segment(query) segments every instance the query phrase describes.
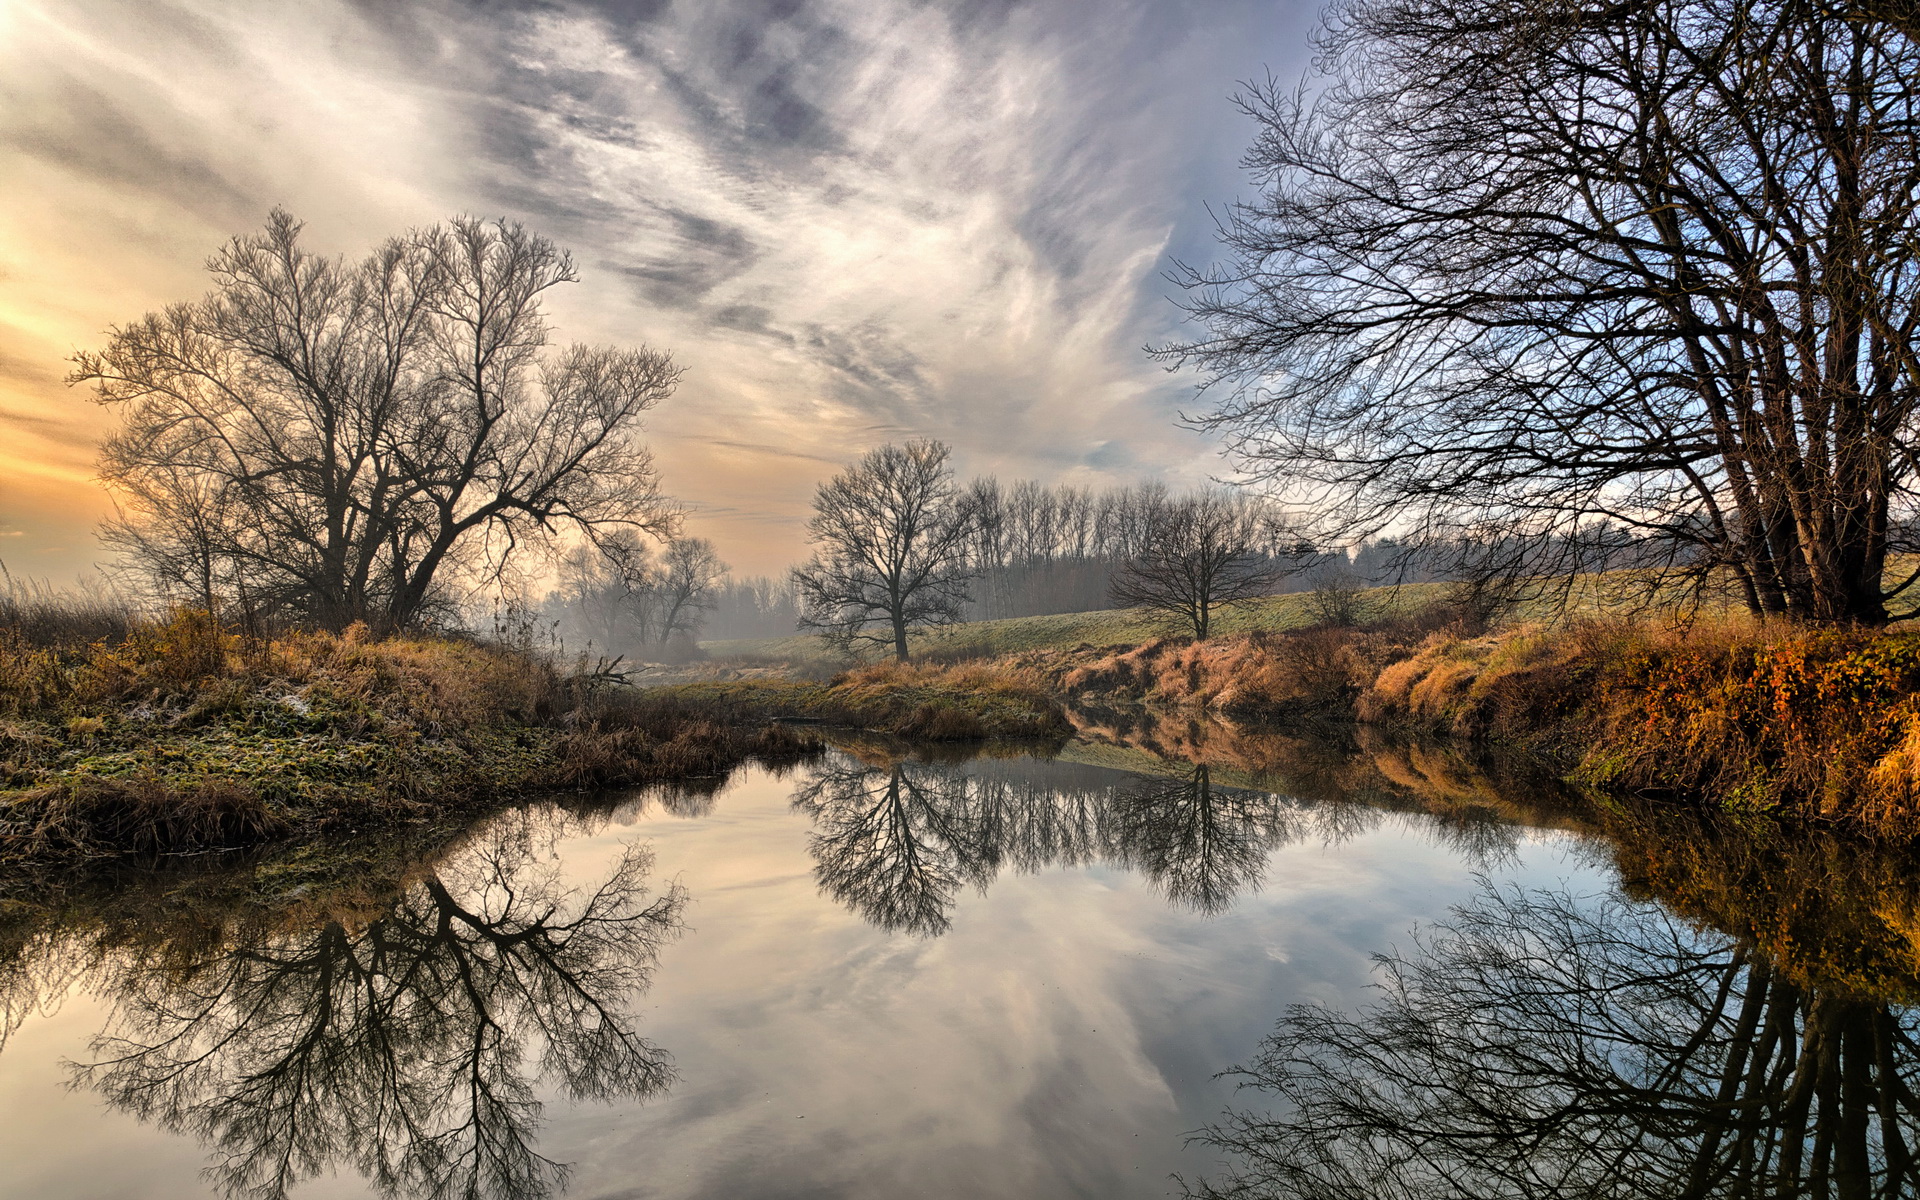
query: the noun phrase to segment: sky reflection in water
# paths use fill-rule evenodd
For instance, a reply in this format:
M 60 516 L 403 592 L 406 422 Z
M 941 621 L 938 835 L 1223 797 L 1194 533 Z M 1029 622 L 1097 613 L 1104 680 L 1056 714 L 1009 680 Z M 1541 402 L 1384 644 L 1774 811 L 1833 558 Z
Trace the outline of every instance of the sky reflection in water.
M 1289 800 L 1177 766 L 1146 776 L 1071 763 L 1015 759 L 944 765 L 842 754 L 785 780 L 749 771 L 709 802 L 635 805 L 552 838 L 518 827 L 490 831 L 408 882 L 403 899 L 339 921 L 259 930 L 236 956 L 174 946 L 141 962 L 119 950 L 51 1015 L 26 1018 L 0 1054 L 0 1196 L 196 1196 L 230 1182 L 268 1190 L 281 1175 L 315 1175 L 295 1195 L 427 1194 L 429 1178 L 490 1194 L 529 1194 L 564 1182 L 543 1161 L 570 1165 L 570 1197 L 1157 1196 L 1179 1191 L 1169 1176 L 1218 1173 L 1221 1151 L 1182 1140 L 1244 1097 L 1213 1074 L 1250 1059 L 1290 1004 L 1319 1001 L 1350 1011 L 1369 999 L 1370 957 L 1476 893 L 1475 871 L 1525 885 L 1605 892 L 1607 878 L 1565 834 Z M 291 1061 L 307 1072 L 290 1093 L 266 1067 Z

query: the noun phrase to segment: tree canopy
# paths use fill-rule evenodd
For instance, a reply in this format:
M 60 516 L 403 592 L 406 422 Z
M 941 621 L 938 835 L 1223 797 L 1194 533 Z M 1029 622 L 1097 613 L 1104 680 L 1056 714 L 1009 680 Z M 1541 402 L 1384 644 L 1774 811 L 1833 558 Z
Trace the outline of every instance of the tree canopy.
M 1520 533 L 1539 551 L 1529 569 L 1580 569 L 1634 539 L 1650 548 L 1641 565 L 1733 580 L 1752 609 L 1819 620 L 1881 621 L 1914 578 L 1888 569 L 1915 542 L 1914 463 L 1920 317 L 1920 51 L 1909 16 L 1812 0 L 1652 0 L 1605 6 L 1558 0 L 1339 0 L 1319 37 L 1323 74 L 1293 91 L 1270 79 L 1246 88 L 1240 102 L 1260 128 L 1246 161 L 1262 192 L 1223 216 L 1226 265 L 1181 273 L 1203 334 L 1160 353 L 1204 371 L 1211 401 L 1198 423 L 1222 434 L 1250 472 L 1285 485 L 1322 516 L 1316 537 L 1339 545 L 1385 529 L 1508 548 Z
M 105 350 L 77 354 L 71 381 L 92 383 L 101 401 L 122 411 L 123 425 L 102 449 L 101 472 L 123 507 L 107 533 L 163 596 L 212 608 L 235 601 L 336 629 L 358 620 L 386 630 L 415 624 L 446 603 L 450 576 L 501 569 L 518 547 L 571 528 L 596 541 L 617 530 L 663 532 L 671 521 L 649 453 L 637 438 L 641 414 L 672 393 L 680 372 L 665 352 L 576 345 L 551 351 L 541 307 L 545 292 L 577 277 L 569 255 L 516 223 L 465 218 L 391 238 L 358 262 L 322 257 L 301 246 L 299 221 L 277 209 L 262 232 L 232 240 L 207 264 L 215 285 L 207 295 L 113 329 Z

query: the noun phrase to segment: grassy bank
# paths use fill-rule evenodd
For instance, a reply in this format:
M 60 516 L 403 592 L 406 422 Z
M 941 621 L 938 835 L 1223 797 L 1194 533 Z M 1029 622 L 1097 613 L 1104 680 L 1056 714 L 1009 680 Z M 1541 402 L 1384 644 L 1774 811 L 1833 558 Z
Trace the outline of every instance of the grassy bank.
M 1115 609 L 964 623 L 938 630 L 914 633 L 909 644 L 915 659 L 948 662 L 1087 646 L 1132 646 L 1167 636 L 1176 630 L 1165 616 L 1140 609 Z M 820 673 L 846 669 L 847 659 L 815 634 L 777 638 L 703 641 L 700 648 L 718 662 L 782 664 L 803 672 Z M 1315 623 L 1309 595 L 1301 593 L 1265 597 L 1253 603 L 1223 611 L 1215 617 L 1215 628 L 1220 635 L 1299 629 Z M 1423 610 L 1444 596 L 1445 584 L 1416 584 L 1363 591 L 1359 604 L 1374 619 L 1393 619 Z
M 545 793 L 717 776 L 751 757 L 777 761 L 811 752 L 813 740 L 784 726 L 723 723 L 638 694 L 570 678 L 539 658 L 457 639 L 423 637 L 373 641 L 359 635 L 295 634 L 270 639 L 242 638 L 201 614 L 182 613 L 163 623 L 130 623 L 115 636 L 80 642 L 13 626 L 0 633 L 0 862 L 191 854 L 468 812 Z
M 1004 661 L 954 665 L 883 663 L 842 673 L 825 682 L 783 679 L 702 682 L 655 689 L 649 694 L 653 702 L 696 717 L 752 722 L 796 720 L 863 729 L 926 741 L 958 741 L 988 738 L 1057 739 L 1071 735 L 1072 728 L 1043 675 Z
M 777 683 L 702 685 L 685 693 L 764 714 L 800 713 L 912 735 L 932 729 L 930 702 L 952 713 L 957 735 L 1042 731 L 1048 697 L 1078 711 L 1138 707 L 1224 715 L 1243 721 L 1365 725 L 1501 743 L 1543 756 L 1599 795 L 1648 797 L 1742 815 L 1772 814 L 1835 823 L 1880 836 L 1920 839 L 1920 633 L 1819 629 L 1721 615 L 1678 624 L 1604 617 L 1512 622 L 1494 631 L 1475 630 L 1432 605 L 1352 628 L 1261 629 L 1207 640 L 1155 637 L 1137 644 L 1047 646 L 941 666 L 869 668 L 827 684 Z
M 1575 765 L 1575 777 L 1606 792 L 1699 799 L 1734 813 L 1790 812 L 1815 815 L 1901 838 L 1920 836 L 1920 633 L 1849 629 L 1819 629 L 1730 619 L 1673 627 L 1617 622 L 1580 622 L 1560 629 L 1520 628 L 1481 638 L 1431 636 L 1413 655 L 1382 672 L 1358 700 L 1361 717 L 1442 731 L 1556 745 Z
M 1100 654 L 1055 653 L 1057 690 L 1081 703 L 1122 701 L 1270 719 L 1333 719 L 1520 746 L 1548 756 L 1577 780 L 1603 794 L 1657 797 L 1734 813 L 1812 817 L 1902 839 L 1920 837 L 1920 633 L 1852 629 L 1823 630 L 1723 616 L 1682 625 L 1616 619 L 1517 624 L 1488 634 L 1402 623 L 1357 630 L 1320 629 L 1193 642 L 1167 640 Z

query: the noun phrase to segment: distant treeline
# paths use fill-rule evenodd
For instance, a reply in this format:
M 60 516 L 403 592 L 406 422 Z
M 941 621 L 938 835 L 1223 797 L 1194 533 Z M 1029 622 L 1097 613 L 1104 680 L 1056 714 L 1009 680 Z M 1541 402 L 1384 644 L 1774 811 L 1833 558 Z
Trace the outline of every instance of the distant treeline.
M 978 576 L 970 586 L 969 620 L 987 620 L 1114 608 L 1110 592 L 1114 574 L 1141 550 L 1151 513 L 1170 498 L 1169 488 L 1159 483 L 1102 489 L 1019 481 L 1008 485 L 990 476 L 973 481 L 966 491 L 979 516 L 967 555 Z M 1312 588 L 1330 571 L 1349 572 L 1357 586 L 1437 578 L 1448 573 L 1444 556 L 1415 554 L 1389 539 L 1367 544 L 1351 555 L 1339 550 L 1322 551 L 1290 534 L 1283 519 L 1268 520 L 1266 554 L 1286 567 L 1274 590 L 1281 593 Z M 717 586 L 702 636 L 711 639 L 791 636 L 802 606 L 790 578 L 753 576 L 727 579 Z
M 1112 582 L 1125 565 L 1142 553 L 1153 516 L 1176 498 L 1161 482 L 1101 489 L 982 477 L 966 485 L 965 497 L 976 515 L 965 557 L 973 573 L 965 619 L 990 620 L 1115 608 Z M 548 597 L 544 611 L 565 644 L 646 659 L 681 660 L 693 654 L 695 641 L 783 637 L 795 634 L 803 604 L 791 576 L 731 576 L 704 539 L 674 539 L 656 556 L 634 539 L 617 544 L 613 553 L 580 552 L 565 562 L 561 587 Z M 1272 593 L 1498 577 L 1522 564 L 1516 543 L 1414 542 L 1381 537 L 1351 549 L 1318 547 L 1298 535 L 1277 506 L 1267 513 L 1258 497 L 1242 493 L 1234 498 L 1259 514 L 1260 554 L 1274 567 Z M 1616 529 L 1603 552 L 1595 555 L 1590 531 L 1580 548 L 1578 570 L 1643 565 L 1649 550 L 1644 542 Z M 1530 561 L 1540 561 L 1540 548 L 1533 544 Z
M 715 588 L 714 603 L 702 635 L 711 639 L 790 637 L 796 629 L 800 607 L 796 590 L 788 577 L 747 576 L 727 579 Z

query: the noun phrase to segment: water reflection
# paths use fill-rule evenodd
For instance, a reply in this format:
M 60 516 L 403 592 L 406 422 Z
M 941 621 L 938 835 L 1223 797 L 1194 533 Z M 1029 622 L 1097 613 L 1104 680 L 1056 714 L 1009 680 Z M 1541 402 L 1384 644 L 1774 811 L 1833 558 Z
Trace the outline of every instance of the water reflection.
M 676 886 L 658 894 L 648 888 L 649 855 L 631 847 L 591 893 L 563 884 L 555 864 L 537 857 L 522 825 L 509 823 L 449 863 L 428 872 L 375 912 L 259 931 L 182 957 L 178 945 L 118 955 L 103 975 L 114 1004 L 111 1022 L 75 1075 L 119 1107 L 205 1142 L 215 1153 L 208 1173 L 227 1194 L 278 1198 L 303 1179 L 344 1167 L 355 1169 L 383 1194 L 410 1197 L 539 1197 L 563 1181 L 566 1169 L 535 1149 L 541 1110 L 534 1088 L 543 1080 L 574 1100 L 649 1096 L 673 1079 L 666 1054 L 637 1034 L 627 1007 L 647 987 L 659 948 L 678 928 L 685 897 Z
M 1116 791 L 1111 808 L 1115 840 L 1126 862 L 1155 881 L 1174 902 L 1208 914 L 1224 911 L 1240 891 L 1258 885 L 1271 851 L 1295 832 L 1286 819 L 1289 811 L 1271 794 L 1215 787 L 1210 766 L 1196 763 L 1179 776 Z
M 1151 917 L 1125 947 L 1127 970 L 1053 951 L 1055 933 L 1141 919 L 1119 889 L 1032 888 L 1040 906 L 981 932 L 1033 924 L 1051 976 L 997 1008 L 949 982 L 1035 959 L 993 936 L 961 936 L 931 955 L 835 921 L 818 943 L 740 929 L 810 903 L 804 852 L 822 893 L 878 927 L 923 937 L 947 932 L 957 905 L 1004 873 L 1100 865 L 1134 872 L 1180 910 L 1219 914 L 1285 871 L 1274 852 L 1302 840 L 1330 843 L 1399 820 L 1442 847 L 1448 889 L 1465 863 L 1497 865 L 1532 826 L 1576 831 L 1623 888 L 1605 897 L 1491 890 L 1384 966 L 1385 1000 L 1361 1012 L 1293 1009 L 1245 1073 L 1272 1098 L 1208 1131 L 1241 1169 L 1194 1187 L 1198 1194 L 1252 1197 L 1883 1196 L 1917 1193 L 1916 1017 L 1890 1002 L 1920 997 L 1920 876 L 1910 855 L 1650 806 L 1574 807 L 1540 781 L 1442 746 L 1112 719 L 1051 759 L 932 760 L 895 744 L 854 740 L 801 776 L 792 795 L 766 787 L 748 806 L 708 788 L 614 798 L 371 847 L 326 846 L 242 869 L 214 868 L 0 905 L 0 1034 L 73 987 L 106 999 L 112 1019 L 76 1079 L 123 1109 L 211 1146 L 215 1181 L 231 1195 L 277 1197 L 314 1175 L 352 1170 L 389 1196 L 536 1197 L 556 1191 L 567 1171 L 539 1152 L 540 1098 L 647 1098 L 672 1081 L 666 1054 L 642 1038 L 632 1016 L 687 900 L 677 887 L 650 887 L 643 852 L 564 877 L 549 853 L 559 841 L 655 813 L 675 863 L 720 862 L 720 884 L 776 881 L 790 893 L 735 887 L 736 909 L 716 898 L 703 941 L 675 964 L 682 1015 L 671 1040 L 700 1070 L 674 1103 L 594 1126 L 582 1169 L 618 1180 L 630 1161 L 664 1165 L 652 1184 L 731 1193 L 748 1177 L 776 1190 L 833 1158 L 832 1187 L 889 1178 L 864 1153 L 951 1173 L 969 1148 L 1029 1132 L 1050 1163 L 1122 1162 L 1121 1093 L 1145 1110 L 1174 1070 L 1200 1081 L 1244 1053 L 1281 1006 L 1267 985 L 1332 996 L 1347 982 L 1273 929 L 1372 904 L 1373 874 L 1318 909 L 1277 888 L 1250 907 L 1271 919 L 1205 924 Z M 915 1082 L 950 1080 L 935 1107 L 894 1128 L 871 1123 L 873 1062 Z M 956 1050 L 943 1017 L 913 1027 L 888 1004 L 924 1015 L 934 992 L 992 1011 Z M 865 987 L 877 995 L 844 1043 L 794 994 L 842 997 Z M 803 1132 L 773 1135 L 753 1108 L 795 1078 L 807 1081 Z M 1373 950 L 1428 908 L 1385 908 L 1338 952 Z M 1170 1146 L 1224 1101 L 1209 1096 L 1143 1131 Z M 1002 1035 L 1011 1049 L 978 1075 L 936 1069 Z M 1139 1024 L 1138 1063 L 1105 1039 L 1124 1019 Z M 1147 937 L 1212 954 L 1135 955 Z M 1128 1069 L 1090 1074 L 1090 1054 Z M 775 981 L 749 999 L 741 977 Z
M 1413 953 L 1381 957 L 1383 1000 L 1355 1016 L 1320 1006 L 1293 1007 L 1242 1075 L 1279 1100 L 1278 1112 L 1241 1111 L 1204 1135 L 1244 1165 L 1189 1193 L 1213 1197 L 1381 1198 L 1716 1197 L 1895 1197 L 1920 1191 L 1913 1151 L 1920 1134 L 1917 1015 L 1864 996 L 1808 988 L 1782 975 L 1732 937 L 1700 931 L 1657 908 L 1627 900 L 1491 889 L 1419 938 Z
M 1220 785 L 1206 763 L 1182 764 L 1145 776 L 1118 776 L 1113 771 L 1027 761 L 1011 767 L 986 760 L 960 764 L 868 754 L 843 755 L 815 769 L 797 791 L 793 804 L 813 822 L 810 844 L 820 888 L 877 925 L 924 936 L 944 933 L 963 887 L 984 891 L 1000 872 L 1107 863 L 1140 872 L 1176 905 L 1211 915 L 1259 883 L 1273 850 L 1306 836 L 1337 840 L 1369 824 L 1373 814 L 1363 808 L 1314 805 L 1270 792 Z

